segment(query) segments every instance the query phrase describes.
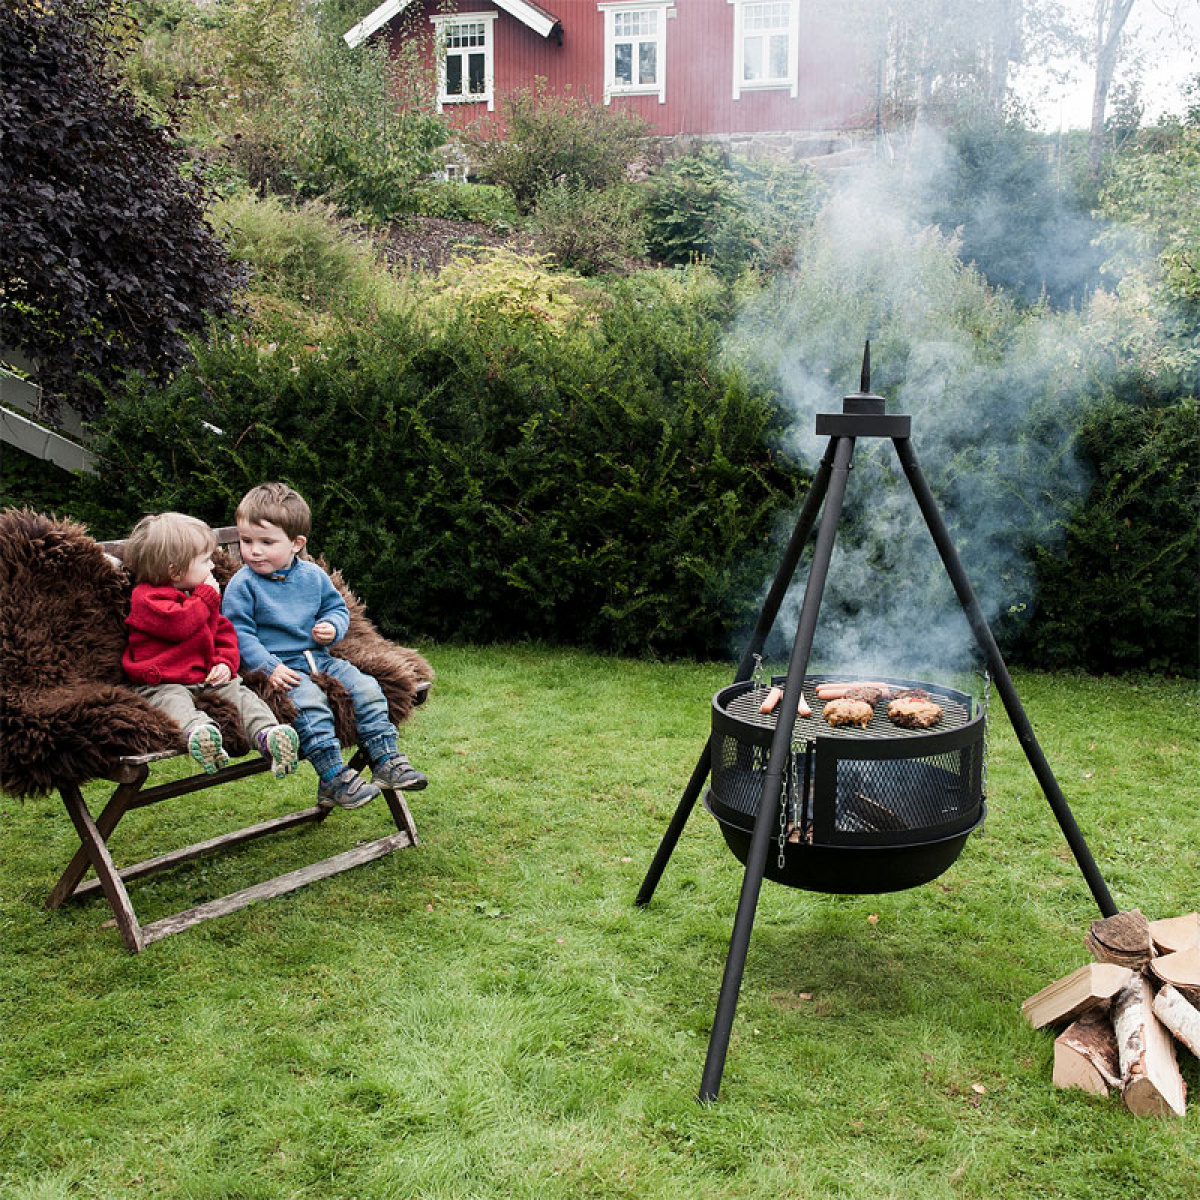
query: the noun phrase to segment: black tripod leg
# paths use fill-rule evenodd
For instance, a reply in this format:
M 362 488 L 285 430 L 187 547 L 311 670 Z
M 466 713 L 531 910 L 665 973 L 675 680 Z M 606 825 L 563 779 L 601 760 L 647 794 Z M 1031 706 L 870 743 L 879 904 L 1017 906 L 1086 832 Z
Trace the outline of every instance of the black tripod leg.
M 772 827 L 780 803 L 784 770 L 790 756 L 792 735 L 832 553 L 854 447 L 854 438 L 833 438 L 836 455 L 803 602 L 763 784 L 762 798 L 755 822 L 714 1022 L 710 1037 L 699 1097 L 701 1101 L 716 1100 L 730 1039 L 755 913 L 764 874 Z
M 996 686 L 1022 748 L 1070 846 L 1079 867 L 1103 916 L 1112 916 L 1118 911 L 1056 779 L 1040 747 L 988 624 L 960 561 L 935 499 L 919 466 L 909 439 L 893 439 L 899 459 L 972 630 L 985 655 Z
M 831 442 L 814 476 L 791 538 L 757 621 L 749 646 L 740 662 L 734 683 L 750 678 L 754 656 L 761 652 L 784 600 L 828 487 L 834 454 Z M 636 905 L 643 906 L 649 903 L 708 776 L 710 765 L 711 738 L 705 746 L 662 839 L 635 900 Z
M 649 903 L 707 778 L 710 770 L 711 736 L 705 746 L 662 839 L 635 900 L 636 905 L 643 906 Z

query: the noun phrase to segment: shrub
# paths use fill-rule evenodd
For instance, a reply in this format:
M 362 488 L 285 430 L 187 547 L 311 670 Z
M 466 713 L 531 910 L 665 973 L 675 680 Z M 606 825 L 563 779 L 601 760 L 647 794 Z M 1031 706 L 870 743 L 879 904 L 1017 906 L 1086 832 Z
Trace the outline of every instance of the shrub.
M 324 312 L 353 310 L 398 304 L 401 293 L 370 241 L 353 231 L 330 204 L 312 200 L 294 207 L 274 197 L 259 199 L 251 194 L 217 205 L 214 217 L 228 224 L 232 256 L 249 268 L 251 289 Z
M 718 240 L 727 235 L 724 231 L 744 226 L 744 210 L 733 173 L 715 152 L 670 160 L 647 186 L 649 197 L 646 205 L 649 249 L 655 258 L 667 264 L 682 265 L 698 257 L 715 258 Z
M 289 163 L 299 196 L 328 198 L 345 212 L 371 222 L 384 222 L 415 208 L 414 185 L 438 166 L 435 150 L 446 140 L 446 125 L 432 108 L 419 74 L 408 60 L 391 60 L 385 46 L 374 39 L 350 52 L 340 40 L 332 43 L 315 36 L 302 43 L 290 96 L 275 109 L 289 146 Z
M 465 323 L 499 329 L 503 335 L 519 329 L 536 337 L 547 332 L 558 335 L 581 315 L 580 296 L 571 279 L 551 270 L 549 255 L 525 255 L 500 247 L 487 247 L 455 256 L 429 285 L 427 313 L 434 323 L 431 333 L 448 323 Z
M 187 169 L 169 128 L 156 124 L 140 107 L 119 72 L 121 49 L 106 3 L 90 0 L 67 6 L 5 2 L 0 28 L 0 75 L 4 92 L 0 113 L 0 242 L 5 247 L 0 262 L 0 342 L 21 348 L 39 363 L 39 379 L 50 395 L 70 393 L 72 404 L 90 416 L 101 404 L 101 387 L 129 369 L 165 375 L 188 356 L 187 333 L 203 330 L 209 314 L 228 311 L 239 276 L 206 220 L 207 197 L 201 182 Z
M 814 413 L 836 411 L 838 395 L 855 389 L 863 336 L 873 337 L 873 387 L 912 419 L 913 442 L 981 603 L 1003 643 L 1036 663 L 1111 668 L 1195 669 L 1196 406 L 1179 390 L 1195 354 L 1171 335 L 1173 315 L 1157 309 L 1145 292 L 1097 293 L 1079 312 L 1025 307 L 990 289 L 978 271 L 961 263 L 956 242 L 934 229 L 914 230 L 881 174 L 870 188 L 843 195 L 827 209 L 804 244 L 799 270 L 776 278 L 743 306 L 733 350 L 765 372 L 757 390 L 777 389 L 794 415 L 788 444 L 802 448 L 810 465 L 824 445 L 814 434 Z M 976 650 L 889 446 L 865 441 L 858 450 L 822 614 L 819 649 L 835 647 L 841 663 L 937 659 L 963 666 Z
M 1196 641 L 1197 568 L 1200 551 L 1200 408 L 1193 397 L 1165 407 L 1141 408 L 1108 401 L 1088 417 L 1081 432 L 1081 445 L 1095 472 L 1095 483 L 1071 518 L 1064 553 L 1037 552 L 1039 612 L 1020 649 L 1026 658 L 1044 667 L 1081 666 L 1091 671 L 1117 671 L 1143 667 L 1195 676 L 1199 666 Z
M 1059 186 L 1039 138 L 1015 124 L 981 123 L 961 125 L 950 132 L 943 154 L 934 154 L 923 176 L 923 192 L 918 201 L 920 220 L 936 222 L 945 232 L 958 231 L 963 259 L 974 263 L 990 282 L 1030 304 L 1044 298 L 1057 307 L 1076 305 L 1099 284 L 1102 255 L 1095 242 L 1105 226 L 1090 214 L 1087 204 L 1071 188 Z
M 614 187 L 597 193 L 566 182 L 542 191 L 529 225 L 538 241 L 560 266 L 586 276 L 630 269 L 631 265 L 644 257 L 646 250 L 641 218 L 641 193 L 633 187 Z
M 535 90 L 516 90 L 502 100 L 500 129 L 463 138 L 478 164 L 481 175 L 510 189 L 521 213 L 531 212 L 541 191 L 559 182 L 583 189 L 600 190 L 624 180 L 644 151 L 647 123 L 632 114 L 596 105 L 579 97 L 547 94 L 543 80 Z
M 731 276 L 753 265 L 774 269 L 791 265 L 798 243 L 817 216 L 826 185 L 810 169 L 760 165 L 728 160 L 714 150 L 670 160 L 647 184 L 646 225 L 648 251 L 661 262 L 679 265 L 701 258 L 709 261 L 720 274 Z
M 497 185 L 473 183 L 424 181 L 414 193 L 414 211 L 424 216 L 469 221 L 487 226 L 499 232 L 508 232 L 516 226 L 520 217 L 510 192 Z
M 62 469 L 52 463 L 34 457 L 10 445 L 3 447 L 3 470 L 0 474 L 0 508 L 29 506 L 41 512 L 64 516 L 73 516 L 86 521 L 90 511 L 87 503 L 80 499 L 80 476 Z
M 530 306 L 461 308 L 435 322 L 394 315 L 309 348 L 297 342 L 264 346 L 238 333 L 201 350 L 198 368 L 163 388 L 139 385 L 113 400 L 94 498 L 118 533 L 144 508 L 180 507 L 225 524 L 244 488 L 264 478 L 283 477 L 302 490 L 314 508 L 313 547 L 342 567 L 381 624 L 392 633 L 487 640 L 529 637 L 635 653 L 721 654 L 752 617 L 760 584 L 776 551 L 770 543 L 775 513 L 793 499 L 799 476 L 772 451 L 774 409 L 713 360 L 729 298 L 706 272 L 656 273 L 620 284 L 608 303 L 552 323 Z
M 1200 187 L 1200 127 L 1165 124 L 1141 132 L 1132 146 L 1117 157 L 1099 198 L 1104 212 L 1142 235 L 1132 243 L 1116 244 L 1114 267 L 1139 270 L 1147 248 L 1156 258 L 1164 291 L 1188 307 L 1192 324 L 1200 323 L 1200 218 L 1195 199 Z M 1128 262 L 1128 249 L 1134 250 L 1134 262 Z

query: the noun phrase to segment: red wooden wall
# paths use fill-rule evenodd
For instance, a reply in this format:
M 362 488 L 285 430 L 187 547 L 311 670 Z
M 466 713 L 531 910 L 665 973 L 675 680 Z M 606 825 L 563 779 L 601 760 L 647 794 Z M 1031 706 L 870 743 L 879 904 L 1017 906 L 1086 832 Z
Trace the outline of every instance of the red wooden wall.
M 798 94 L 794 99 L 787 88 L 743 92 L 739 99 L 732 98 L 734 7 L 726 0 L 676 0 L 674 17 L 666 21 L 666 102 L 653 95 L 613 97 L 612 108 L 630 110 L 646 119 L 656 135 L 760 133 L 850 129 L 870 124 L 874 114 L 873 38 L 868 31 L 852 30 L 828 0 L 800 0 Z M 549 91 L 586 96 L 599 103 L 604 93 L 604 16 L 594 0 L 541 0 L 542 6 L 560 19 L 563 34 L 543 38 L 490 0 L 416 0 L 386 30 L 394 54 L 402 40 L 419 42 L 426 66 L 433 66 L 432 15 L 496 11 L 494 57 L 496 112 L 488 113 L 484 103 L 448 104 L 444 112 L 458 126 L 498 120 L 501 97 L 515 89 L 532 87 L 539 76 L 546 79 Z

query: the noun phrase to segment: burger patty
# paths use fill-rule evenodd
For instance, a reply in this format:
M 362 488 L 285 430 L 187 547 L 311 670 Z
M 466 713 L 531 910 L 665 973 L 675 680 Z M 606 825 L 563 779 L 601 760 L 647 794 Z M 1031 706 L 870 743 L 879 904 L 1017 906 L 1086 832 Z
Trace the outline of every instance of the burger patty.
M 922 699 L 911 696 L 893 700 L 888 704 L 887 713 L 890 720 L 898 726 L 911 729 L 923 729 L 931 727 L 942 719 L 943 709 L 928 699 Z
M 864 728 L 868 725 L 873 715 L 873 706 L 864 700 L 842 698 L 831 701 L 824 706 L 822 716 L 831 726 L 854 725 Z

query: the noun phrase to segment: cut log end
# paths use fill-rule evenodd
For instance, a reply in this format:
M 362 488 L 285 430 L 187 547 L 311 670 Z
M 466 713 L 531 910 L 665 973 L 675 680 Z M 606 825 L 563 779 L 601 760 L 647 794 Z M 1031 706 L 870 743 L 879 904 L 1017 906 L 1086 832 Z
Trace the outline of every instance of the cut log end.
M 1114 1032 L 1106 1014 L 1093 1012 L 1071 1025 L 1054 1041 L 1053 1084 L 1064 1088 L 1077 1087 L 1093 1094 L 1107 1096 L 1112 1088 L 1120 1088 L 1121 1084 L 1118 1049 Z

